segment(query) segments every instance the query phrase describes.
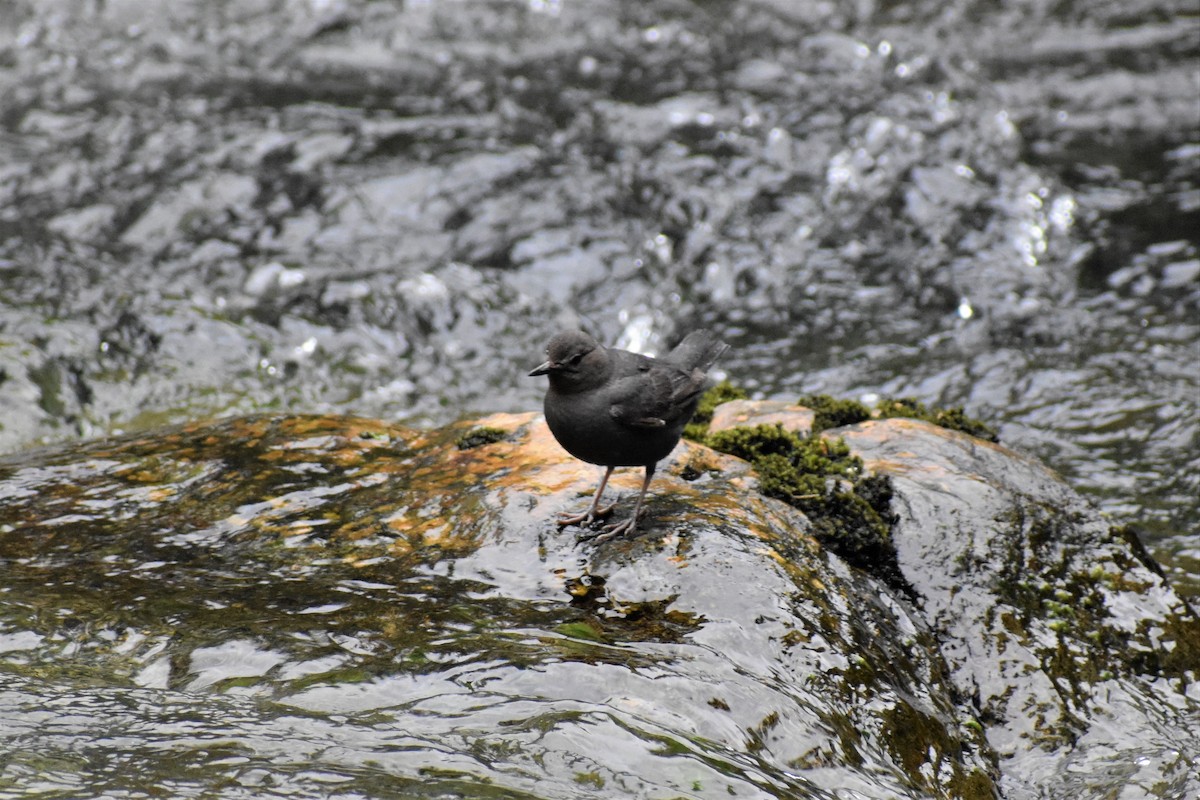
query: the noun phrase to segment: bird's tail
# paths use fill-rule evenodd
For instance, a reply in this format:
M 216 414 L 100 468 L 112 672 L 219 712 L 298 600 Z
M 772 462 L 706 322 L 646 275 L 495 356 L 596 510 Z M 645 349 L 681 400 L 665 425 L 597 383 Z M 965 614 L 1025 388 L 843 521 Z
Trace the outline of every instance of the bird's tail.
M 707 371 L 723 353 L 729 349 L 729 345 L 718 339 L 712 332 L 705 329 L 700 329 L 689 334 L 672 350 L 663 359 L 683 367 L 688 370 L 698 369 L 702 371 Z

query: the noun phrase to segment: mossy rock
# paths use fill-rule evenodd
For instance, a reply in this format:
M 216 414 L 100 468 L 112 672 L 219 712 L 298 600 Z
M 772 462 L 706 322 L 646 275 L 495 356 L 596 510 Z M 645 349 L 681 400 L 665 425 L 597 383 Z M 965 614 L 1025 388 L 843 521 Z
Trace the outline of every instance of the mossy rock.
M 860 423 L 870 419 L 907 418 L 924 420 L 946 429 L 959 431 L 992 442 L 999 441 L 997 432 L 988 424 L 966 415 L 961 407 L 940 408 L 927 406 L 920 401 L 912 398 L 883 398 L 874 409 L 858 401 L 824 395 L 807 395 L 798 399 L 797 403 L 813 410 L 815 417 L 812 429 L 814 433 L 834 428 Z
M 508 436 L 508 431 L 500 428 L 485 426 L 474 426 L 464 433 L 456 440 L 456 446 L 461 450 L 466 450 L 502 441 Z
M 852 455 L 842 439 L 817 436 L 802 436 L 779 425 L 759 425 L 715 431 L 707 436 L 707 443 L 716 450 L 745 459 L 752 464 L 759 478 L 759 490 L 765 495 L 778 499 L 803 511 L 812 523 L 812 535 L 852 565 L 870 572 L 896 588 L 904 588 L 904 582 L 895 563 L 895 552 L 890 540 L 890 523 L 894 518 L 890 510 L 891 489 L 887 478 L 864 475 L 863 461 Z
M 858 423 L 871 418 L 871 410 L 864 404 L 854 400 L 837 398 L 827 395 L 809 395 L 798 398 L 797 404 L 812 409 L 815 413 L 812 429 L 813 434 L 829 429 Z
M 691 420 L 684 429 L 684 437 L 693 441 L 704 442 L 715 408 L 721 404 L 734 400 L 745 399 L 749 396 L 745 391 L 726 380 L 719 383 L 709 389 L 702 395 L 696 411 Z

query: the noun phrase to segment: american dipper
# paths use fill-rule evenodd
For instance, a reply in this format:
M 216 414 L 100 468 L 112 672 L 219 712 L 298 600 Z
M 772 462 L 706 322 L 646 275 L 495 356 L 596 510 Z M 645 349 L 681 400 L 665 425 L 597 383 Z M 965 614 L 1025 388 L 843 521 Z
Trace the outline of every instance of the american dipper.
M 645 495 L 658 462 L 670 453 L 681 437 L 683 428 L 693 415 L 706 384 L 706 371 L 729 346 L 705 329 L 692 332 L 666 356 L 658 359 L 615 348 L 606 348 L 582 331 L 561 332 L 551 339 L 546 349 L 548 360 L 530 372 L 530 376 L 549 375 L 549 387 L 544 400 L 544 415 L 555 438 L 573 457 L 607 468 L 589 508 L 581 513 L 560 516 L 558 525 L 587 524 L 610 515 L 614 506 L 600 507 L 601 497 L 614 468 L 622 466 L 644 466 L 645 477 L 631 518 L 604 527 L 599 540 L 628 533 L 636 529 Z

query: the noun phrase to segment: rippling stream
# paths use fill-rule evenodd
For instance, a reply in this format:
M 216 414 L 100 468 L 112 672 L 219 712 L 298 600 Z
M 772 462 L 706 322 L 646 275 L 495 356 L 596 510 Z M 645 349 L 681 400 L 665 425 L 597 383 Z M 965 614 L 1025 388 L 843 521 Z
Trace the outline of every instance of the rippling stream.
M 619 345 L 655 352 L 704 324 L 734 345 L 720 367 L 756 396 L 905 396 L 965 410 L 998 426 L 1002 442 L 1047 462 L 1118 522 L 1136 529 L 1184 594 L 1200 592 L 1200 77 L 1200 19 L 1189 2 L 827 3 L 783 0 L 478 2 L 18 0 L 0 6 L 0 449 L 6 453 L 197 419 L 264 411 L 347 412 L 421 427 L 471 414 L 537 409 L 542 385 L 524 377 L 552 331 L 578 324 Z M 436 662 L 472 624 L 438 597 L 445 637 L 416 645 L 384 623 L 393 605 L 428 604 L 419 575 L 305 574 L 303 602 L 288 594 L 286 558 L 259 573 L 232 562 L 195 572 L 161 554 L 112 552 L 115 587 L 54 583 L 43 607 L 0 615 L 0 653 L 49 652 L 23 624 L 61 617 L 54 660 L 24 663 L 0 680 L 0 718 L 7 729 L 48 743 L 1 764 L 0 797 L 374 796 L 390 759 L 430 762 L 404 796 L 459 796 L 437 745 L 459 712 L 505 724 L 483 696 L 426 691 L 425 680 L 486 686 L 486 659 L 461 674 L 382 677 L 375 698 L 336 688 L 343 668 L 351 685 L 404 653 Z M 122 593 L 122 615 L 144 603 L 137 625 L 95 635 L 137 655 L 137 668 L 114 682 L 71 647 L 94 592 Z M 171 605 L 193 591 L 210 615 L 188 670 L 168 670 L 130 636 L 188 637 Z M 560 753 L 549 731 L 617 724 L 594 710 L 551 699 L 515 741 Z M 700 786 L 755 786 L 760 796 L 787 796 L 743 765 L 703 756 Z M 375 637 L 309 623 L 351 601 Z M 612 744 L 635 761 L 657 734 L 614 727 Z M 395 706 L 421 721 L 425 702 L 438 702 L 436 732 L 381 719 Z M 543 627 L 577 624 L 569 609 L 554 604 L 521 612 L 557 616 Z M 597 649 L 597 660 L 655 659 L 658 653 Z M 498 780 L 495 797 L 562 796 L 570 787 L 514 793 Z M 266 675 L 288 684 L 281 704 L 263 700 Z M 478 776 L 503 760 L 482 749 L 470 769 Z M 58 570 L 82 550 L 38 555 Z M 74 743 L 96 720 L 104 725 L 88 748 Z M 311 673 L 324 688 L 298 689 Z M 585 789 L 594 770 L 574 769 Z

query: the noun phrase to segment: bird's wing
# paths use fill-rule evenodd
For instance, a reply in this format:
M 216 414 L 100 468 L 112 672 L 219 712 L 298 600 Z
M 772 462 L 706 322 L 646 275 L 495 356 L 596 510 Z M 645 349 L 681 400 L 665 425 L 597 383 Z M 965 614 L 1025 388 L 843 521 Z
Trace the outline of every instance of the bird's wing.
M 608 391 L 609 413 L 615 420 L 630 427 L 641 428 L 661 427 L 676 420 L 684 409 L 705 387 L 705 375 L 698 370 L 683 370 L 674 365 L 647 360 L 635 373 L 614 381 Z

